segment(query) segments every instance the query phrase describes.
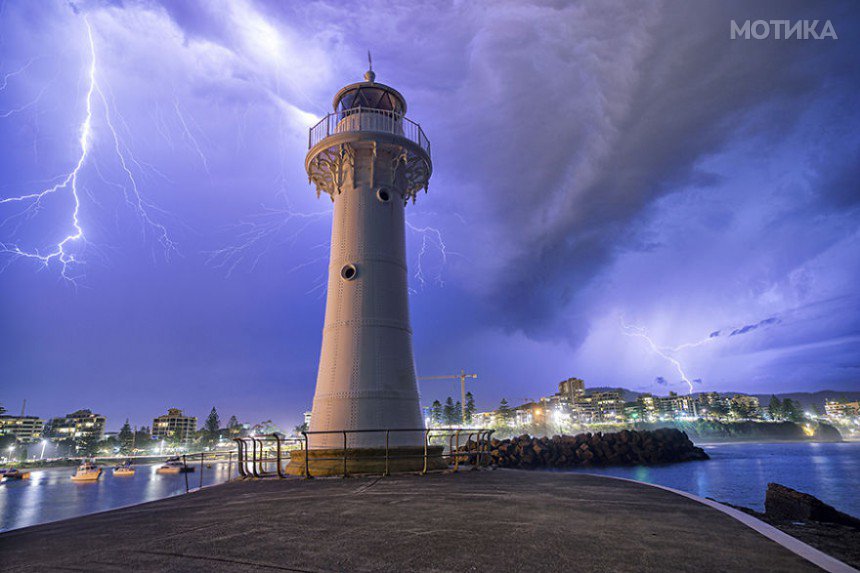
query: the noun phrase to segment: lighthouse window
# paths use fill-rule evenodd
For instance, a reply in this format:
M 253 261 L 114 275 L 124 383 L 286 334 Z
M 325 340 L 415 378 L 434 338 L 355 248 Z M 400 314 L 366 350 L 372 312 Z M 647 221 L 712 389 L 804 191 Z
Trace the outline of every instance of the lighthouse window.
M 390 202 L 391 195 L 388 189 L 383 187 L 378 189 L 376 193 L 378 200 L 384 203 Z
M 346 92 L 341 97 L 338 103 L 338 111 L 342 113 L 350 109 L 361 107 L 403 113 L 403 106 L 396 97 L 386 90 L 378 88 L 364 86 Z
M 355 266 L 351 264 L 348 264 L 343 267 L 341 271 L 341 275 L 344 280 L 350 280 L 354 279 L 357 273 L 357 270 Z

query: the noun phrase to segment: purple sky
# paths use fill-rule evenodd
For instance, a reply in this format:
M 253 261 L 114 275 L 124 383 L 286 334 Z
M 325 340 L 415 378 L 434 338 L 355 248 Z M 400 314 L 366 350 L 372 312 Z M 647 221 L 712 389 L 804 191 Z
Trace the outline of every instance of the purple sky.
M 210 407 L 252 423 L 269 418 L 290 427 L 311 404 L 321 337 L 331 202 L 316 199 L 303 168 L 308 128 L 327 112 L 337 89 L 362 78 L 370 48 L 379 80 L 400 90 L 433 144 L 434 172 L 429 193 L 406 211 L 417 373 L 428 375 L 469 369 L 481 375 L 473 387 L 480 408 L 551 394 L 563 377 L 580 376 L 591 386 L 617 385 L 653 392 L 698 390 L 783 391 L 860 388 L 860 104 L 860 10 L 855 2 L 502 3 L 491 9 L 482 3 L 334 2 L 33 2 L 0 2 L 0 241 L 0 402 L 15 412 L 26 397 L 30 413 L 50 418 L 85 406 L 107 415 L 114 430 L 126 418 L 143 425 L 172 405 L 204 418 Z M 731 40 L 729 22 L 756 19 L 831 19 L 839 40 Z M 48 265 L 8 251 L 47 254 L 75 231 L 73 182 L 83 237 L 66 242 L 66 271 L 55 257 Z M 424 403 L 456 393 L 455 382 L 427 382 L 420 385 Z M 61 184 L 81 160 L 77 179 L 38 202 L 9 200 Z M 85 155 L 80 144 L 89 105 L 91 115 Z M 91 82 L 90 26 L 96 56 L 95 83 Z

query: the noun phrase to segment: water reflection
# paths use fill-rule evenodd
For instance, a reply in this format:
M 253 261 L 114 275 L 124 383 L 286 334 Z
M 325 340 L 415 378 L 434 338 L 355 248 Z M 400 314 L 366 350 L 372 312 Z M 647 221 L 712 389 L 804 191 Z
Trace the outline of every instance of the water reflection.
M 69 467 L 32 470 L 30 480 L 5 482 L 0 485 L 0 531 L 8 530 L 155 500 L 184 493 L 186 487 L 185 474 L 162 475 L 155 473 L 159 464 L 137 465 L 135 475 L 114 477 L 110 468 L 106 468 L 97 482 L 73 482 L 70 478 L 75 468 Z M 229 477 L 236 477 L 235 464 L 218 463 L 203 469 L 203 486 L 227 481 Z M 200 484 L 200 467 L 195 472 L 188 475 L 190 488 L 197 488 Z M 232 476 L 227 473 L 232 470 Z
M 848 513 L 860 516 L 860 499 L 855 495 L 860 489 L 860 442 L 829 444 L 798 443 L 768 444 L 718 444 L 704 447 L 712 459 L 705 462 L 694 462 L 662 466 L 638 467 L 590 468 L 584 470 L 572 470 L 627 478 L 666 486 L 722 501 L 763 511 L 765 491 L 769 482 L 777 482 L 814 495 Z

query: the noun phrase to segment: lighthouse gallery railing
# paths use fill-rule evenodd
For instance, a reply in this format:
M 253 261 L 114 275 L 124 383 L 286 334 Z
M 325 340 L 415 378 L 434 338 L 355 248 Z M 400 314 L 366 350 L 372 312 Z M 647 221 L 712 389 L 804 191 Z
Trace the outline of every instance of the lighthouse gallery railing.
M 335 134 L 354 132 L 372 132 L 392 134 L 404 137 L 417 145 L 430 156 L 430 143 L 419 124 L 409 119 L 403 114 L 392 111 L 369 108 L 357 107 L 328 114 L 309 130 L 309 150 L 319 143 L 324 139 Z

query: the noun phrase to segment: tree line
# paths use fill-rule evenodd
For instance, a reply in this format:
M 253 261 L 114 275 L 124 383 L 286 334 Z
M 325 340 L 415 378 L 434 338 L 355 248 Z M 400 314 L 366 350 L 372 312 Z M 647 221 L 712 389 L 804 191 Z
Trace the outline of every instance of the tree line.
M 470 424 L 474 415 L 477 410 L 475 405 L 474 398 L 471 392 L 467 392 L 466 397 L 465 412 L 462 404 L 459 400 L 455 402 L 451 396 L 448 396 L 443 405 L 439 400 L 435 400 L 432 404 L 429 410 L 429 416 L 431 425 L 438 426 L 454 426 L 460 424 Z

